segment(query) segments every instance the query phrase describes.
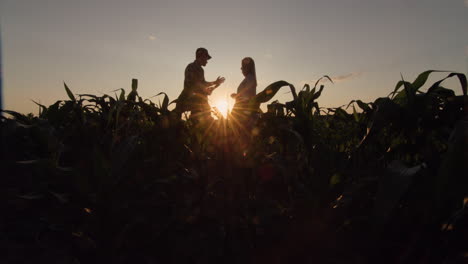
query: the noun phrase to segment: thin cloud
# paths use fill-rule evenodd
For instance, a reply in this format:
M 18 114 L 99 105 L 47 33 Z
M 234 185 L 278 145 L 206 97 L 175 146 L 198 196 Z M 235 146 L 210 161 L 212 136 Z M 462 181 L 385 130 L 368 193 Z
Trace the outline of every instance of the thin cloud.
M 148 39 L 152 41 L 156 40 L 156 36 L 152 35 L 150 35 L 149 34 Z
M 346 75 L 333 76 L 329 77 L 334 81 L 332 82 L 341 82 L 350 80 L 358 78 L 364 73 L 362 72 L 351 72 L 353 73 L 345 74 Z
M 334 76 L 330 76 L 330 77 L 334 83 L 342 82 L 347 81 L 361 77 L 364 73 L 365 72 L 352 72 L 352 73 L 341 75 Z M 303 80 L 300 83 L 301 87 L 305 85 L 306 84 L 308 84 L 312 86 L 318 81 L 316 80 L 309 81 Z M 324 77 L 325 78 L 321 78 L 320 83 L 325 83 L 329 82 L 328 78 Z

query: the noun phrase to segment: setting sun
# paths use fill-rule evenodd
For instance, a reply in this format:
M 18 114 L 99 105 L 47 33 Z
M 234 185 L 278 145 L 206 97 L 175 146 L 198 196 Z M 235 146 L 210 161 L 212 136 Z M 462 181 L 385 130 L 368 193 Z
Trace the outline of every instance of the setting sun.
M 226 100 L 221 99 L 219 100 L 215 101 L 214 105 L 218 110 L 224 117 L 227 117 L 228 112 L 230 107 L 228 101 Z

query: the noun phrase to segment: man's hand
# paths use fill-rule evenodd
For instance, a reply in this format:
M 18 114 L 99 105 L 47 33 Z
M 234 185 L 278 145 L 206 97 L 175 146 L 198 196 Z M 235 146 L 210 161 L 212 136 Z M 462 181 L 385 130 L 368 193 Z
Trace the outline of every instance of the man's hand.
M 213 91 L 213 90 L 220 86 L 225 80 L 225 78 L 223 77 L 218 76 L 218 79 L 217 77 L 216 81 L 210 83 L 210 86 L 204 88 L 206 94 L 210 96 Z
M 224 83 L 225 79 L 226 78 L 222 77 L 218 76 L 218 77 L 215 82 L 214 82 L 216 86 L 218 86 L 223 83 Z
M 238 95 L 239 94 L 233 93 L 231 94 L 231 98 L 236 99 L 236 98 Z

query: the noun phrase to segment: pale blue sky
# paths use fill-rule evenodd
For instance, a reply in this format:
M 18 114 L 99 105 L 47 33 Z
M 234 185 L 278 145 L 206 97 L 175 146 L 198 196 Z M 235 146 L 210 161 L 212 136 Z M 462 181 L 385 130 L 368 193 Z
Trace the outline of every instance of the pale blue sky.
M 265 1 L 261 0 L 237 1 L 203 0 L 179 1 L 138 0 L 128 1 L 103 0 L 0 0 L 0 22 L 3 42 L 4 108 L 24 112 L 37 112 L 37 107 L 29 99 L 37 100 L 46 105 L 67 97 L 61 81 L 66 81 L 74 93 L 106 93 L 122 87 L 129 90 L 131 78 L 139 78 L 139 94 L 146 98 L 164 90 L 172 100 L 177 97 L 183 86 L 183 72 L 186 65 L 193 60 L 196 48 L 205 46 L 213 57 L 205 68 L 206 80 L 214 80 L 219 74 L 227 80 L 212 96 L 212 103 L 235 91 L 243 77 L 240 71 L 240 60 L 248 55 L 256 61 L 259 91 L 270 83 L 281 79 L 291 82 L 299 89 L 304 82 L 312 83 L 325 73 L 337 79 L 336 85 L 328 84 L 319 102 L 322 106 L 339 106 L 355 99 L 371 101 L 390 92 L 402 74 L 407 80 L 413 80 L 420 72 L 430 69 L 450 70 L 466 73 L 468 66 L 468 0 L 339 0 Z M 291 98 L 282 91 L 276 98 L 283 102 Z M 437 74 L 430 81 L 442 78 L 445 74 Z M 452 85 L 459 94 L 459 85 L 453 81 Z

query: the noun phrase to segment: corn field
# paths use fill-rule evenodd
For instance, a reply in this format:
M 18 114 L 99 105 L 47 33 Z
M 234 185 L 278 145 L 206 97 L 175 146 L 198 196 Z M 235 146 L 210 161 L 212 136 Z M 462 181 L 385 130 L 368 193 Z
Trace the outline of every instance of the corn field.
M 135 81 L 131 94 L 122 89 L 114 95 L 75 94 L 64 84 L 69 99 L 46 106 L 38 104 L 40 111 L 37 116 L 3 110 L 0 124 L 1 142 L 0 227 L 1 263 L 311 263 L 459 263 L 468 261 L 468 103 L 466 75 L 448 72 L 448 77 L 429 85 L 426 80 L 434 71 L 422 72 L 413 82 L 400 80 L 389 95 L 369 103 L 354 99 L 346 107 L 320 108 L 319 99 L 326 90 L 319 80 L 314 86 L 306 85 L 299 90 L 285 81 L 273 82 L 249 102 L 253 110 L 270 101 L 280 89 L 291 89 L 292 100 L 283 104 L 275 101 L 267 105 L 268 111 L 245 117 L 224 116 L 208 122 L 176 118 L 169 109 L 172 105 L 166 93 L 159 94 L 160 104 L 138 96 Z M 445 88 L 441 85 L 446 78 L 458 79 L 460 87 Z

